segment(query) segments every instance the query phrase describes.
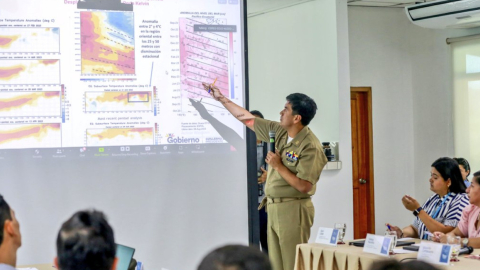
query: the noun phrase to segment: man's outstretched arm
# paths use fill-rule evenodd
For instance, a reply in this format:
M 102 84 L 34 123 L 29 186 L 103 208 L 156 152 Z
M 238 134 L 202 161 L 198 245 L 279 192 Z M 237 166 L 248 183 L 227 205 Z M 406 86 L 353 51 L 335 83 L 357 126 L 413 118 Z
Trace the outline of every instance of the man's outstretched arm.
M 206 83 L 202 83 L 204 88 L 212 97 L 214 99 L 218 101 L 237 119 L 243 123 L 249 128 L 254 131 L 254 127 L 255 117 L 250 112 L 236 104 L 224 96 L 217 87 Z

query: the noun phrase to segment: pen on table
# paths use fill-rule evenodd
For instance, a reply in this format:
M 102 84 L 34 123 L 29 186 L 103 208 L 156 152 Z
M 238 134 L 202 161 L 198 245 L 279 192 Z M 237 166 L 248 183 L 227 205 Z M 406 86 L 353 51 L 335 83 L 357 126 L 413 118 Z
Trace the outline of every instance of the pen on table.
M 209 88 L 208 94 L 209 93 L 211 93 L 209 92 L 213 89 L 212 88 L 215 84 L 218 78 L 219 77 L 217 77 Z

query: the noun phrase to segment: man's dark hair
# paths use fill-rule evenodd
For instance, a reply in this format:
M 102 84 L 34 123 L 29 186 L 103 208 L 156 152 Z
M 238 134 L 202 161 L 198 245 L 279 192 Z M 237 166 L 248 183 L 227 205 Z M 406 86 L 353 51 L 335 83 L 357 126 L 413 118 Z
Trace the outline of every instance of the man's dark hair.
M 466 172 L 467 171 L 468 171 L 467 178 L 470 174 L 470 166 L 468 161 L 464 158 L 452 158 L 460 165 L 462 165 Z
M 260 111 L 256 110 L 253 110 L 249 112 L 251 113 L 251 114 L 255 116 L 255 115 L 258 116 L 263 119 L 264 117 L 262 113 Z
M 383 260 L 375 262 L 374 263 L 370 269 L 371 270 L 439 270 L 436 267 L 428 263 L 422 261 L 416 260 L 409 261 L 405 262 L 400 262 L 396 260 L 390 259 L 388 260 Z
M 57 252 L 59 268 L 63 270 L 111 270 L 116 254 L 116 248 L 113 231 L 102 212 L 92 210 L 90 211 L 80 211 L 76 213 L 62 225 L 57 237 Z
M 436 160 L 431 166 L 435 168 L 441 175 L 446 182 L 449 178 L 451 180 L 451 184 L 449 188 L 450 191 L 456 193 L 465 193 L 466 187 L 460 171 L 458 163 L 454 159 L 447 157 L 443 157 Z
M 4 196 L 0 195 L 0 246 L 3 242 L 3 237 L 4 225 L 6 220 L 12 220 L 11 211 L 10 207 L 3 197 Z
M 315 115 L 317 110 L 317 106 L 314 100 L 304 94 L 300 93 L 295 93 L 287 96 L 286 99 L 291 105 L 293 115 L 301 115 L 301 122 L 303 126 L 308 125 Z
M 478 171 L 474 173 L 473 176 L 474 178 L 471 180 L 476 181 L 477 184 L 480 185 L 480 171 Z
M 225 269 L 234 270 L 271 270 L 272 268 L 269 260 L 267 256 L 259 250 L 255 248 L 239 245 L 229 245 L 215 249 L 209 253 L 202 261 L 196 270 L 227 270 Z

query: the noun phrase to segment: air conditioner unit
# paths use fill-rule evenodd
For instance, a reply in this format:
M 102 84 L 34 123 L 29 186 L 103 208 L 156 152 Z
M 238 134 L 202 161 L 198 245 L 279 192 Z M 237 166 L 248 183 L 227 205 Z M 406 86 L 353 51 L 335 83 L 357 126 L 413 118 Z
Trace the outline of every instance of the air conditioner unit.
M 480 0 L 439 0 L 437 1 L 428 2 L 406 7 L 405 8 L 407 15 L 411 22 L 419 26 L 426 28 L 446 29 L 447 28 L 465 28 L 480 27 Z

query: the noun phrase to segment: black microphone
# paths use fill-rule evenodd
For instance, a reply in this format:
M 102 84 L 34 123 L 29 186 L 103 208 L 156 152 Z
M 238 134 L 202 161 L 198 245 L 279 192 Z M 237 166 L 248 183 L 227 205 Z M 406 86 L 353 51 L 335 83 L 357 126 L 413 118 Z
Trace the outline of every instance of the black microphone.
M 472 247 L 468 246 L 464 247 L 459 250 L 459 255 L 467 254 L 471 254 L 472 253 L 474 249 Z
M 275 131 L 269 131 L 269 136 L 270 140 L 269 143 L 269 147 L 268 151 L 270 151 L 274 153 L 275 153 L 275 135 L 276 135 Z

